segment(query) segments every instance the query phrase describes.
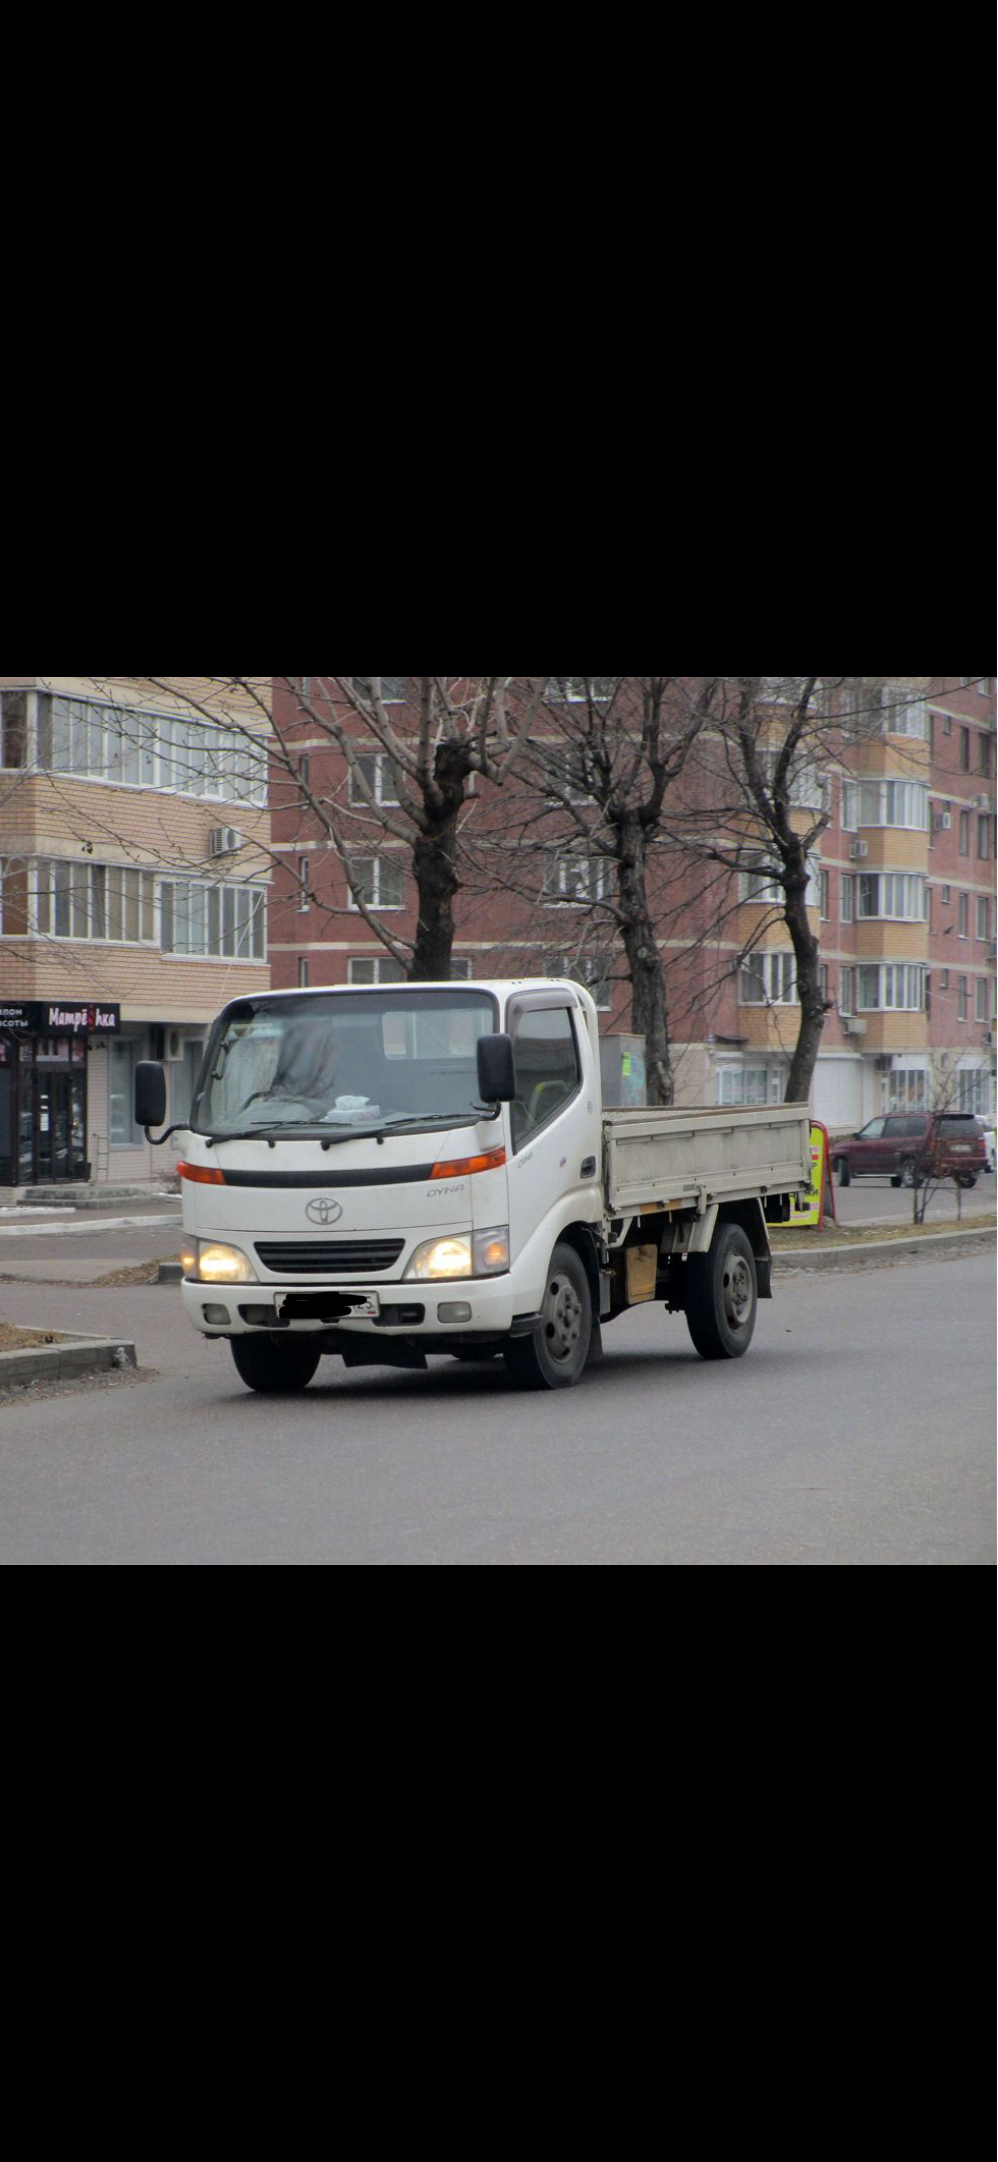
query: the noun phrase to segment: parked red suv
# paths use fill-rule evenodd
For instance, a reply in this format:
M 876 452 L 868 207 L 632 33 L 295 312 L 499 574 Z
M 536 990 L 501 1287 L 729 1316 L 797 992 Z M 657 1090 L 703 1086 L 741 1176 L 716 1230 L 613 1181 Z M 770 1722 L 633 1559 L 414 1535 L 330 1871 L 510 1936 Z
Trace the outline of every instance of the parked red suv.
M 972 1187 L 988 1162 L 982 1125 L 972 1113 L 908 1113 L 876 1117 L 850 1138 L 831 1142 L 832 1165 L 841 1185 L 848 1185 L 853 1177 L 870 1174 L 889 1175 L 892 1186 L 920 1184 L 927 1176 L 955 1178 L 961 1186 Z

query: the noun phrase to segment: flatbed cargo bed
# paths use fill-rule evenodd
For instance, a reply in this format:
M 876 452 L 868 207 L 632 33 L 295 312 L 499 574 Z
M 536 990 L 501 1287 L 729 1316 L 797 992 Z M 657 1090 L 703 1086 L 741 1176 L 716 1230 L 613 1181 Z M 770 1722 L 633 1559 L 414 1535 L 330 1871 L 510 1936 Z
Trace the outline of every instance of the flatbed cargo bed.
M 608 1213 L 615 1217 L 640 1213 L 642 1207 L 705 1207 L 739 1198 L 805 1191 L 811 1185 L 810 1116 L 807 1105 L 785 1104 L 776 1106 L 677 1109 L 668 1107 L 603 1112 L 604 1186 Z

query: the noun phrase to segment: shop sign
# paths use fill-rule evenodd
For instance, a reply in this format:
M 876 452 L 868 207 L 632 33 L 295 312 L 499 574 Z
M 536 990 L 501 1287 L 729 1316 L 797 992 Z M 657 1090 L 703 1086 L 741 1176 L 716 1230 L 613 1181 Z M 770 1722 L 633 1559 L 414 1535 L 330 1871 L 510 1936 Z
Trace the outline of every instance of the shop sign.
M 10 1030 L 18 1034 L 61 1035 L 81 1036 L 96 1032 L 120 1033 L 120 1005 L 92 1002 L 65 1002 L 57 1000 L 42 1000 L 19 1003 L 0 1003 L 0 1030 Z

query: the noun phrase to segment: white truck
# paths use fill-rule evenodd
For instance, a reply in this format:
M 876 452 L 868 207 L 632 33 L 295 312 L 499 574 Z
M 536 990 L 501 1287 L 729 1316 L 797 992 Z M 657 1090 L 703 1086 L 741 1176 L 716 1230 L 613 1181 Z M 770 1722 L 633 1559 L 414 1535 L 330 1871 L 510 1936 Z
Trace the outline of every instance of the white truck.
M 208 1339 L 228 1338 L 239 1377 L 254 1391 L 301 1391 L 325 1354 L 355 1365 L 425 1366 L 427 1354 L 481 1360 L 500 1354 L 515 1385 L 552 1389 L 574 1385 L 601 1347 L 601 1326 L 645 1300 L 684 1314 L 696 1350 L 706 1358 L 739 1357 L 749 1348 L 758 1298 L 772 1295 L 768 1222 L 787 1220 L 791 1197 L 811 1188 L 810 1127 L 805 1105 L 738 1110 L 604 1109 L 601 1102 L 598 1018 L 593 998 L 575 982 L 528 979 L 269 992 L 232 1000 L 214 1023 L 183 1139 L 183 1300 L 190 1322 Z M 166 1116 L 163 1068 L 142 1061 L 136 1075 L 136 1120 L 148 1131 Z

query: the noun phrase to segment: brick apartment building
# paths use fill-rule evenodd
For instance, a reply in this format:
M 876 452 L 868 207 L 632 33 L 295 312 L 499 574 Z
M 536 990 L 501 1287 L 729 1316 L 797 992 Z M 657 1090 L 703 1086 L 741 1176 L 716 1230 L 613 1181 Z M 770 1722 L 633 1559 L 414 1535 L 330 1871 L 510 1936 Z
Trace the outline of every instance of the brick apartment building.
M 260 703 L 201 678 L 174 678 L 167 689 L 142 678 L 0 677 L 0 1190 L 81 1180 L 154 1181 L 173 1169 L 177 1147 L 151 1148 L 132 1120 L 132 1080 L 137 1059 L 156 1056 L 168 1062 L 171 1119 L 184 1116 L 210 1020 L 236 990 L 267 988 L 266 897 L 269 876 L 266 723 Z M 260 679 L 263 704 L 269 704 L 269 679 Z
M 810 920 L 820 939 L 828 1011 L 812 1089 L 813 1112 L 835 1130 L 850 1129 L 885 1109 L 923 1104 L 946 1094 L 962 1107 L 993 1118 L 995 1107 L 995 679 L 888 679 L 881 726 L 840 765 L 831 759 L 819 782 L 830 818 L 813 863 Z M 659 942 L 667 957 L 678 1102 L 748 1104 L 782 1099 L 799 1016 L 789 935 L 763 882 L 741 872 L 724 908 L 664 852 L 661 858 Z M 328 679 L 274 679 L 273 715 L 290 753 L 271 797 L 275 877 L 269 950 L 275 987 L 395 980 L 402 975 L 350 900 L 342 865 L 316 820 L 303 811 L 293 772 L 301 770 L 317 797 L 335 793 L 344 808 L 369 907 L 394 931 L 412 937 L 414 891 L 407 848 L 369 819 L 348 784 L 342 757 L 301 710 L 290 686 L 303 684 L 314 705 Z M 505 836 L 506 872 L 491 890 L 467 875 L 458 900 L 453 974 L 556 973 L 575 968 L 593 987 L 606 1031 L 625 1032 L 632 1026 L 624 958 L 599 907 L 604 868 L 555 838 L 546 849 L 544 825 L 522 819 L 515 788 L 492 796 L 482 788 L 478 830 Z M 391 806 L 394 787 L 388 760 L 352 721 L 380 802 Z M 410 679 L 379 679 L 387 708 L 405 708 Z M 523 878 L 507 873 L 522 834 Z M 817 801 L 812 775 L 811 801 L 800 801 L 805 823 Z

